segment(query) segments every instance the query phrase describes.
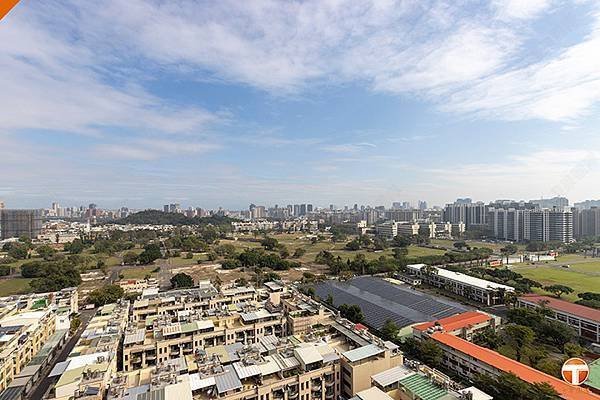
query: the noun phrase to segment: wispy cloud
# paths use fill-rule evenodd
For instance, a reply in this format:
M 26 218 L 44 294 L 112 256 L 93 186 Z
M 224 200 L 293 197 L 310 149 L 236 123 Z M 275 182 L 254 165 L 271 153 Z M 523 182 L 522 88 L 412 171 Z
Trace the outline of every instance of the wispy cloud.
M 341 153 L 350 154 L 362 152 L 369 148 L 376 148 L 377 146 L 376 144 L 365 142 L 358 143 L 349 143 L 328 145 L 321 148 L 324 151 L 332 153 Z

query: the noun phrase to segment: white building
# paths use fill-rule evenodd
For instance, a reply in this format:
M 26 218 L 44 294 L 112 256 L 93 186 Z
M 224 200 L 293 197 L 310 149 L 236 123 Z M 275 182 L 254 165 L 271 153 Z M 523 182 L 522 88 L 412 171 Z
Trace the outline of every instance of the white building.
M 457 272 L 435 267 L 434 273 L 427 273 L 425 269 L 426 264 L 413 264 L 407 265 L 408 273 L 418 276 L 425 282 L 433 286 L 443 288 L 464 297 L 489 305 L 497 304 L 503 302 L 503 292 L 515 292 L 513 287 L 493 282 Z

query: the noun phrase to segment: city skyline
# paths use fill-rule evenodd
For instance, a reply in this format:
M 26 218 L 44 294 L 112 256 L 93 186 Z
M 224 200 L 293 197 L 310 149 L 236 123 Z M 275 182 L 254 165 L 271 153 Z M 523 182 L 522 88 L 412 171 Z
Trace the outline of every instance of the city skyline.
M 596 134 L 600 75 L 600 8 L 593 1 L 559 4 L 549 1 L 507 2 L 460 6 L 440 3 L 350 2 L 281 2 L 205 4 L 183 1 L 180 5 L 135 1 L 110 1 L 103 7 L 65 0 L 31 6 L 27 1 L 17 5 L 0 23 L 0 62 L 3 66 L 1 102 L 4 116 L 0 137 L 0 197 L 8 204 L 35 207 L 52 202 L 87 204 L 90 200 L 111 208 L 125 204 L 136 209 L 174 202 L 238 209 L 252 202 L 284 204 L 288 198 L 322 204 L 364 203 L 388 204 L 399 199 L 442 205 L 466 193 L 485 201 L 507 196 L 519 199 L 566 196 L 574 202 L 594 197 L 588 190 L 600 177 L 599 158 L 600 136 Z

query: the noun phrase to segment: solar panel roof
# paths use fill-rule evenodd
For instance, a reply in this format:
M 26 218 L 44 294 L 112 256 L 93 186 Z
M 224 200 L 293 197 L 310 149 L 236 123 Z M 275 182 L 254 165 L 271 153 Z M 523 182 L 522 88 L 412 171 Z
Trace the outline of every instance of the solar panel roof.
M 356 304 L 361 307 L 367 324 L 378 329 L 384 325 L 386 320 L 390 319 L 400 327 L 408 326 L 415 323 L 439 319 L 466 311 L 466 307 L 454 302 L 411 289 L 407 286 L 393 284 L 380 278 L 370 277 L 359 277 L 346 282 L 326 281 L 315 286 L 316 294 L 322 298 L 326 298 L 331 293 L 335 307 L 344 304 Z

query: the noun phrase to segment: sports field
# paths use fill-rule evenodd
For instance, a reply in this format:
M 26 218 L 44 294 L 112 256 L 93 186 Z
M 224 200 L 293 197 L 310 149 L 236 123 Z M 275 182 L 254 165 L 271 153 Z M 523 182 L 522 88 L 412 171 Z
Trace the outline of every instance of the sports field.
M 511 269 L 521 274 L 526 277 L 537 281 L 545 285 L 559 284 L 568 286 L 574 289 L 575 293 L 568 295 L 562 295 L 564 299 L 573 301 L 578 299 L 577 293 L 586 292 L 600 292 L 600 259 L 594 258 L 588 258 L 578 255 L 566 255 L 558 258 L 556 262 L 528 264 L 515 264 Z M 570 268 L 563 268 L 566 264 Z M 545 292 L 538 290 L 541 294 Z

